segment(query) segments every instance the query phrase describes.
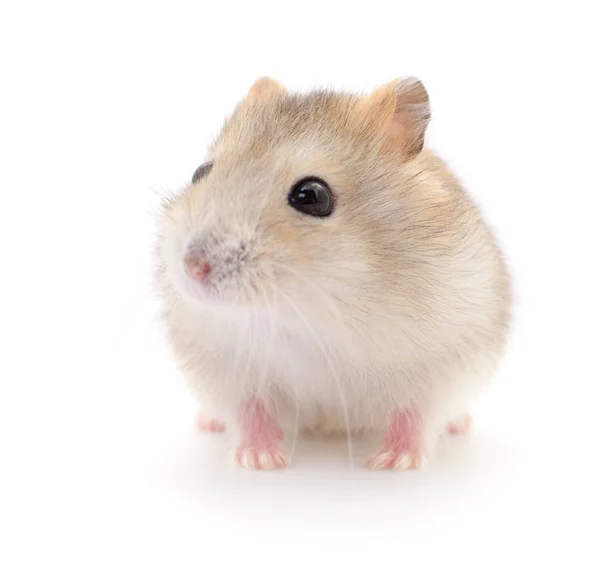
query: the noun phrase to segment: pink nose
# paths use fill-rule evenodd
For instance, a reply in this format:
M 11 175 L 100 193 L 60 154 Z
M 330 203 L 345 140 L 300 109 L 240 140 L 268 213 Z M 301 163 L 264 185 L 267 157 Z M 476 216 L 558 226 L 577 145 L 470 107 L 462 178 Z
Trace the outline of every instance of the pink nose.
M 200 281 L 206 280 L 210 275 L 212 269 L 210 264 L 201 256 L 191 253 L 186 256 L 184 260 L 184 264 L 187 274 L 193 279 Z

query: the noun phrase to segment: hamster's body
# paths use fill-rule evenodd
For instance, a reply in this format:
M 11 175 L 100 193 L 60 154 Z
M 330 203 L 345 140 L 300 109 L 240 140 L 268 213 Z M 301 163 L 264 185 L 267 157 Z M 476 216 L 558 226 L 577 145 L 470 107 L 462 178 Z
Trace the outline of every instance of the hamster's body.
M 288 420 L 303 427 L 331 431 L 353 429 L 387 430 L 381 449 L 370 460 L 371 467 L 416 468 L 432 452 L 436 435 L 465 415 L 470 402 L 495 373 L 505 344 L 509 317 L 509 281 L 500 250 L 474 204 L 440 159 L 421 146 L 428 117 L 427 96 L 419 81 L 398 81 L 364 97 L 325 93 L 296 96 L 287 94 L 272 80 L 260 80 L 225 126 L 210 155 L 212 170 L 167 204 L 159 252 L 159 279 L 165 306 L 165 317 L 179 363 L 201 401 L 240 430 L 239 464 L 250 468 L 284 466 L 279 424 Z M 296 209 L 286 200 L 292 186 L 315 179 L 328 188 L 333 210 L 321 218 Z

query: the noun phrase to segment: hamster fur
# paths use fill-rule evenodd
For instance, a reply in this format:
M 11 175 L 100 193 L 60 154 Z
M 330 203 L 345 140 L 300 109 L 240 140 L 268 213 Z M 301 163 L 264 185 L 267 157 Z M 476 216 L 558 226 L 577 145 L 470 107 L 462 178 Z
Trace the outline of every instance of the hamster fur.
M 407 469 L 420 467 L 434 451 L 436 439 L 442 431 L 464 429 L 469 404 L 495 373 L 505 345 L 510 319 L 510 280 L 499 246 L 476 206 L 441 159 L 422 146 L 430 114 L 428 96 L 421 82 L 412 78 L 395 80 L 364 96 L 317 90 L 305 95 L 289 93 L 272 78 L 259 79 L 225 124 L 209 152 L 207 172 L 164 204 L 157 250 L 157 277 L 164 307 L 164 318 L 178 363 L 205 409 L 205 426 L 221 430 L 221 418 L 238 434 L 237 462 L 248 468 L 282 467 L 288 463 L 281 442 L 281 426 L 329 431 L 364 430 L 382 432 L 382 445 L 367 462 L 371 468 Z M 303 214 L 288 204 L 289 189 L 303 178 L 318 178 L 330 187 L 335 206 L 330 216 L 321 218 Z M 197 280 L 190 276 L 184 262 L 189 255 L 201 256 L 209 274 Z

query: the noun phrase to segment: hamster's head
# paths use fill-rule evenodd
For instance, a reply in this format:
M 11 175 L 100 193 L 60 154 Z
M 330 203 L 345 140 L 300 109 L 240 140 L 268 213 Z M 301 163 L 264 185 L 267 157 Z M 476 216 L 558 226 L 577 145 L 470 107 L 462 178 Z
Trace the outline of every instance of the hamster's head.
M 393 216 L 403 199 L 397 188 L 403 170 L 420 155 L 429 115 L 428 94 L 417 79 L 398 79 L 364 96 L 318 91 L 303 95 L 291 94 L 271 78 L 259 79 L 225 124 L 204 162 L 196 171 L 189 186 L 166 202 L 160 244 L 161 274 L 178 296 L 193 304 L 256 309 L 280 302 L 302 302 L 303 311 L 312 305 L 322 308 L 327 300 L 360 301 L 362 292 L 372 285 L 385 258 L 385 235 L 395 224 Z

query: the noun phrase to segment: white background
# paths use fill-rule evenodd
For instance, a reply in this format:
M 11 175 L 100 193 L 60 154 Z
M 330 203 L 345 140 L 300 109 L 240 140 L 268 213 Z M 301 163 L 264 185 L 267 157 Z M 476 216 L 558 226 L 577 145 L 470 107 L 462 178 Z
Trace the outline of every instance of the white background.
M 226 561 L 236 559 L 274 561 L 537 561 L 555 554 L 569 561 L 598 561 L 599 485 L 598 449 L 600 233 L 598 30 L 592 2 L 457 3 L 451 2 L 285 3 L 167 2 L 3 2 L 0 9 L 0 307 L 1 344 L 0 357 L 0 560 L 5 561 Z M 427 472 L 383 474 L 349 467 L 343 442 L 300 442 L 291 470 L 274 473 L 245 472 L 232 468 L 226 436 L 201 436 L 194 428 L 195 410 L 164 343 L 151 290 L 150 269 L 158 194 L 181 188 L 188 181 L 225 116 L 257 77 L 270 74 L 295 91 L 319 85 L 363 91 L 408 73 L 419 76 L 429 89 L 434 114 L 428 141 L 453 167 L 497 230 L 515 275 L 518 307 L 513 339 L 500 375 L 475 408 L 475 428 L 471 438 L 449 442 Z

